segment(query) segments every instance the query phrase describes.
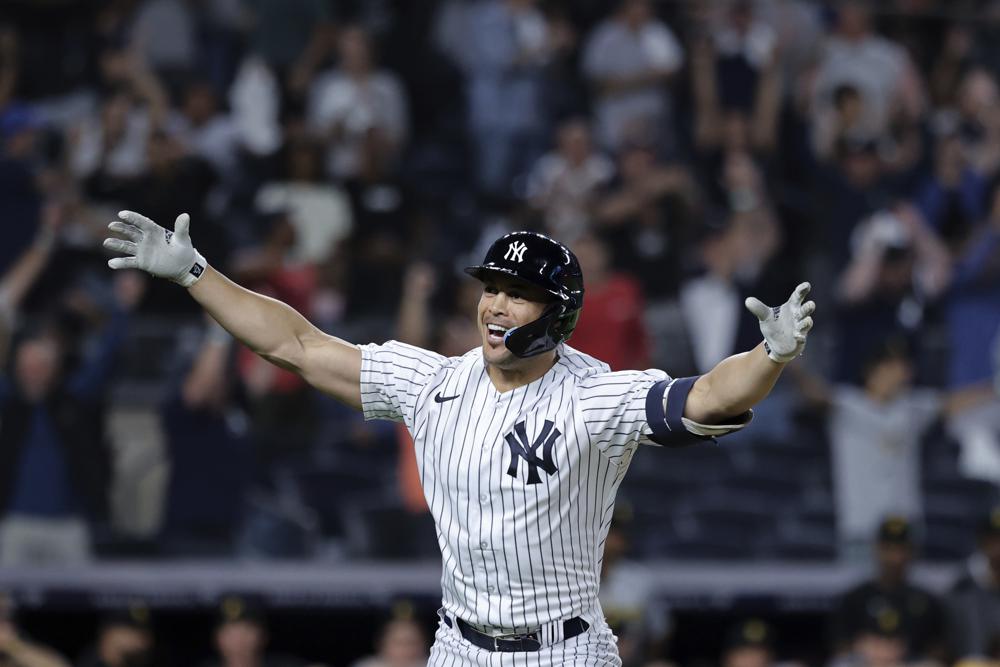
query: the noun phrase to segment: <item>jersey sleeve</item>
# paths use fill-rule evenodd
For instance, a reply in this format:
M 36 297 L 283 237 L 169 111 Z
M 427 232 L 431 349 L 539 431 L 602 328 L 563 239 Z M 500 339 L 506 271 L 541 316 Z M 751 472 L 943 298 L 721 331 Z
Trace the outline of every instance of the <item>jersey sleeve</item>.
M 382 419 L 405 423 L 410 427 L 414 422 L 422 390 L 446 362 L 447 358 L 439 354 L 396 341 L 389 341 L 383 345 L 371 344 L 361 346 L 362 360 L 360 384 L 363 414 L 366 420 Z
M 597 374 L 582 381 L 580 406 L 593 443 L 601 450 L 610 453 L 627 448 L 631 444 L 653 444 L 672 447 L 693 444 L 702 441 L 713 441 L 717 437 L 743 428 L 752 418 L 752 411 L 735 418 L 728 424 L 699 424 L 683 416 L 687 396 L 698 377 L 672 378 L 662 371 L 648 370 Z

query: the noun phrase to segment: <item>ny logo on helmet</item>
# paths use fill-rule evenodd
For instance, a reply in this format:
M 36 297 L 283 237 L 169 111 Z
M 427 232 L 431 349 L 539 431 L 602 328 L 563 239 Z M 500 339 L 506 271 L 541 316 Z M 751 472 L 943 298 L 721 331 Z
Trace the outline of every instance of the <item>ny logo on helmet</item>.
M 513 430 L 504 436 L 511 453 L 511 460 L 506 473 L 512 477 L 517 478 L 519 459 L 524 459 L 528 467 L 526 484 L 538 484 L 541 480 L 538 474 L 537 468 L 541 467 L 549 476 L 553 475 L 557 469 L 552 457 L 552 446 L 561 433 L 550 420 L 545 420 L 540 434 L 529 444 L 529 439 L 526 431 L 525 420 L 515 424 Z M 537 453 L 538 448 L 542 447 L 542 458 L 538 458 Z
M 524 254 L 527 248 L 526 244 L 522 242 L 514 241 L 509 246 L 507 251 L 504 256 L 504 259 L 513 261 L 522 262 Z

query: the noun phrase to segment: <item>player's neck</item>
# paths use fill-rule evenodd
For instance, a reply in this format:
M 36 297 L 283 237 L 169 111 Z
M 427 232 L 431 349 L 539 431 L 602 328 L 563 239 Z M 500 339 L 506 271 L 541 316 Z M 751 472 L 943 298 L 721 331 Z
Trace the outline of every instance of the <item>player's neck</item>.
M 487 363 L 486 369 L 491 381 L 498 392 L 503 393 L 531 383 L 545 375 L 554 364 L 557 358 L 557 354 L 553 351 L 538 356 L 523 360 L 514 367 L 503 368 Z

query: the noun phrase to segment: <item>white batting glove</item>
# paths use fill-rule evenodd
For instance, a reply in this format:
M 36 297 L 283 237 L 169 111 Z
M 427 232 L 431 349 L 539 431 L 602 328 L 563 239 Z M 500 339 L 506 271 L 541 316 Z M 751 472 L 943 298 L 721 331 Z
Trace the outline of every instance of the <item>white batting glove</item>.
M 127 256 L 113 258 L 108 261 L 108 266 L 113 269 L 140 269 L 158 277 L 166 278 L 185 287 L 191 287 L 203 274 L 208 265 L 203 256 L 194 249 L 189 234 L 190 216 L 186 213 L 179 215 L 175 222 L 174 231 L 167 230 L 141 214 L 129 211 L 120 211 L 119 216 L 123 222 L 113 221 L 108 226 L 109 230 L 123 238 L 109 237 L 104 240 L 103 245 L 107 250 L 123 253 Z
M 745 301 L 746 308 L 758 318 L 765 341 L 765 349 L 772 360 L 779 363 L 787 363 L 801 354 L 805 346 L 807 336 L 813 325 L 811 315 L 815 309 L 815 303 L 811 301 L 803 302 L 811 287 L 807 281 L 798 285 L 788 301 L 779 307 L 768 307 L 755 297 L 748 297 Z

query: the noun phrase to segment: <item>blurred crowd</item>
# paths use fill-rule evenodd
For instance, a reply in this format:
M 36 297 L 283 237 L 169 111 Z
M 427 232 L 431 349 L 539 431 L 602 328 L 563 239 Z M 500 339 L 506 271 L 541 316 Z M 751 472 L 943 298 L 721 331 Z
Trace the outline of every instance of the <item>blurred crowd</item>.
M 844 2 L 812 0 L 439 0 L 431 2 L 376 0 L 4 0 L 0 13 L 0 328 L 0 564 L 72 563 L 102 556 L 427 557 L 437 552 L 405 430 L 363 419 L 237 345 L 176 286 L 107 271 L 100 242 L 117 210 L 136 210 L 168 227 L 180 212 L 191 213 L 193 242 L 212 264 L 242 284 L 288 302 L 329 333 L 357 342 L 397 339 L 458 355 L 480 343 L 473 315 L 480 285 L 460 274 L 503 231 L 526 228 L 547 232 L 577 252 L 586 278 L 585 309 L 570 344 L 621 369 L 659 367 L 676 376 L 696 374 L 760 341 L 756 322 L 742 307 L 746 295 L 781 304 L 800 279 L 811 280 L 818 311 L 809 349 L 757 411 L 754 427 L 707 453 L 650 452 L 621 492 L 634 502 L 634 557 L 868 559 L 888 515 L 902 517 L 917 555 L 970 565 L 968 605 L 984 623 L 973 652 L 998 658 L 1000 562 L 980 521 L 1000 499 L 1000 3 L 991 0 Z
M 250 595 L 230 594 L 222 598 L 214 611 L 214 620 L 206 622 L 208 640 L 202 644 L 191 641 L 177 642 L 165 638 L 163 619 L 141 600 L 107 611 L 98 619 L 95 631 L 75 660 L 28 637 L 19 627 L 16 610 L 5 598 L 0 609 L 0 663 L 5 667 L 164 667 L 170 665 L 199 665 L 203 667 L 327 667 L 347 664 L 351 667 L 422 667 L 427 664 L 428 640 L 423 622 L 415 616 L 412 605 L 405 601 L 397 603 L 378 623 L 371 655 L 349 662 L 316 662 L 271 649 L 271 620 L 261 599 Z M 341 657 L 336 650 L 330 650 L 331 657 Z
M 911 573 L 916 553 L 914 526 L 903 517 L 889 516 L 881 522 L 874 537 L 872 574 L 834 598 L 823 629 L 809 632 L 806 641 L 794 641 L 787 628 L 761 617 L 732 614 L 733 619 L 708 637 L 689 637 L 685 654 L 683 633 L 697 634 L 695 627 L 677 628 L 668 609 L 652 597 L 639 571 L 620 569 L 629 548 L 630 516 L 619 508 L 607 540 L 607 552 L 602 571 L 601 605 L 616 635 L 623 667 L 806 667 L 810 665 L 841 667 L 995 667 L 1000 661 L 1000 606 L 989 578 L 1000 576 L 1000 508 L 984 519 L 979 529 L 980 551 L 949 593 L 942 596 L 921 586 Z M 370 654 L 356 659 L 358 638 L 342 636 L 335 620 L 322 621 L 332 634 L 290 653 L 279 649 L 297 646 L 287 631 L 272 633 L 274 611 L 262 596 L 232 593 L 222 596 L 214 610 L 214 622 L 198 612 L 199 630 L 168 631 L 167 615 L 146 605 L 141 599 L 105 611 L 82 647 L 73 653 L 46 646 L 22 630 L 18 610 L 9 597 L 0 597 L 0 665 L 11 667 L 155 667 L 180 664 L 208 667 L 424 667 L 438 615 L 418 610 L 409 600 L 396 600 L 363 635 L 371 637 Z

